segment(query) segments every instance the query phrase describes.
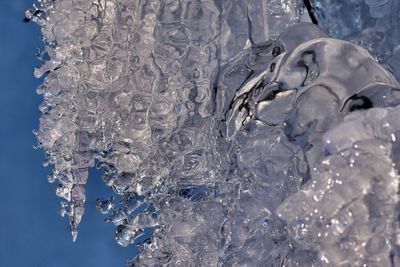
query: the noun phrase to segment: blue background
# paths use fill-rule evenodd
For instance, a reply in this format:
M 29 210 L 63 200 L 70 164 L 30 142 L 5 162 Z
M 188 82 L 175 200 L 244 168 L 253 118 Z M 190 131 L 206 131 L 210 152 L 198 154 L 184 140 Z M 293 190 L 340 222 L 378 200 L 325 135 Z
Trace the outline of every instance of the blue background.
M 0 101 L 0 187 L 1 191 L 0 206 L 0 267 L 103 267 L 126 266 L 125 261 L 135 255 L 137 249 L 131 246 L 126 248 L 119 247 L 114 239 L 115 226 L 104 222 L 104 216 L 95 210 L 95 201 L 97 197 L 107 197 L 111 192 L 104 186 L 99 173 L 91 171 L 87 189 L 87 205 L 77 241 L 73 244 L 67 221 L 57 214 L 61 200 L 54 195 L 54 184 L 48 184 L 47 176 L 51 169 L 41 167 L 44 156 L 43 150 L 33 150 L 36 140 L 31 131 L 38 127 L 39 112 L 38 107 L 42 98 L 34 92 L 41 81 L 33 78 L 33 69 L 39 65 L 35 55 L 42 46 L 39 27 L 33 23 L 23 23 L 24 11 L 32 6 L 33 0 L 0 0 L 0 25 L 1 29 L 0 48 L 0 86 L 1 90 Z

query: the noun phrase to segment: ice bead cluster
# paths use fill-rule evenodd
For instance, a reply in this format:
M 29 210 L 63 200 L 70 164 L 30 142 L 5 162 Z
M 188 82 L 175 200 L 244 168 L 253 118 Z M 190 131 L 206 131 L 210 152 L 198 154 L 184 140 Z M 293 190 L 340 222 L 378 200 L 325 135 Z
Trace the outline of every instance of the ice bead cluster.
M 400 76 L 400 45 L 400 1 L 396 0 L 310 0 L 315 15 L 319 25 L 329 33 L 333 37 L 348 40 L 364 47 L 370 51 L 380 62 L 389 65 L 399 80 Z
M 54 166 L 49 182 L 57 182 L 56 194 L 62 198 L 60 214 L 68 217 L 74 241 L 84 212 L 85 188 L 89 169 L 96 166 L 104 171 L 102 178 L 112 191 L 109 199 L 93 199 L 106 221 L 116 225 L 115 240 L 122 246 L 137 245 L 142 252 L 127 262 L 137 266 L 399 266 L 400 234 L 399 178 L 400 86 L 391 72 L 364 49 L 350 42 L 333 39 L 316 25 L 301 22 L 304 4 L 296 0 L 96 0 L 42 0 L 26 13 L 27 20 L 33 20 L 41 26 L 46 48 L 41 52 L 42 66 L 35 70 L 36 77 L 45 76 L 43 84 L 37 90 L 44 98 L 39 130 L 35 131 L 39 145 L 46 153 L 46 163 Z

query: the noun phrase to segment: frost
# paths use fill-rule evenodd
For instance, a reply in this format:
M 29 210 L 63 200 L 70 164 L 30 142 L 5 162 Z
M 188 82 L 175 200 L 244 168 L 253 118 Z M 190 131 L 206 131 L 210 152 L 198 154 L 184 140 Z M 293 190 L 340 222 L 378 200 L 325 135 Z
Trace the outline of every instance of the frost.
M 55 165 L 49 181 L 59 183 L 55 193 L 63 199 L 60 214 L 69 218 L 73 240 L 77 238 L 79 224 L 83 216 L 88 169 L 96 166 L 103 169 L 103 180 L 115 193 L 108 199 L 97 199 L 96 206 L 116 228 L 115 239 L 121 246 L 138 245 L 142 252 L 128 263 L 140 266 L 399 266 L 399 198 L 398 150 L 400 87 L 393 75 L 363 48 L 349 42 L 333 39 L 312 23 L 299 23 L 304 13 L 303 4 L 298 1 L 134 0 L 58 0 L 43 0 L 25 16 L 41 25 L 46 47 L 42 53 L 43 65 L 34 72 L 37 77 L 45 75 L 44 83 L 36 91 L 44 97 L 40 127 L 36 132 L 39 144 L 46 154 L 46 164 Z M 354 31 L 345 20 L 337 19 L 339 33 Z M 324 22 L 317 16 L 321 25 L 329 26 L 329 15 Z M 320 10 L 324 7 L 322 1 L 316 1 Z

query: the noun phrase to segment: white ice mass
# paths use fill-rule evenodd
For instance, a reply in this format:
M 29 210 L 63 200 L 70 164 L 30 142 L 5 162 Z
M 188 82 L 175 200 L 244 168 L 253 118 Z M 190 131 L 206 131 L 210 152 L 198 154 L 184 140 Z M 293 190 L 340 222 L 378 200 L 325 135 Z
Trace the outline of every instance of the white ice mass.
M 121 246 L 138 245 L 142 252 L 128 262 L 135 266 L 174 266 L 191 267 L 214 266 L 336 266 L 400 266 L 399 168 L 400 160 L 400 86 L 395 77 L 400 77 L 400 1 L 396 0 L 142 0 L 42 0 L 25 13 L 27 20 L 33 20 L 41 26 L 45 47 L 41 55 L 43 65 L 34 71 L 37 78 L 45 75 L 44 82 L 36 91 L 44 96 L 39 128 L 36 132 L 38 144 L 46 153 L 46 163 L 54 166 L 48 181 L 58 183 L 56 194 L 63 199 L 60 214 L 69 218 L 72 235 L 76 240 L 86 201 L 85 188 L 89 168 L 96 167 L 104 169 L 103 180 L 115 193 L 108 199 L 97 199 L 97 207 L 116 228 L 115 239 Z M 315 24 L 304 22 L 309 16 Z

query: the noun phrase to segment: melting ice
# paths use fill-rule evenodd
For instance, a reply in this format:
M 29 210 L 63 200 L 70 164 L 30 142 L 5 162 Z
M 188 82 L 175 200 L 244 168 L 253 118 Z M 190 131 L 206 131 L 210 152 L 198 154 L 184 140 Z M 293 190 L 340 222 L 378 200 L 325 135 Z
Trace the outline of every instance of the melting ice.
M 128 263 L 140 266 L 399 266 L 400 237 L 399 226 L 399 177 L 400 87 L 393 73 L 399 73 L 397 1 L 354 0 L 350 1 L 306 1 L 321 28 L 306 21 L 307 11 L 300 0 L 164 0 L 73 0 L 43 0 L 26 13 L 27 20 L 33 20 L 41 26 L 46 46 L 41 55 L 44 64 L 34 72 L 37 77 L 45 75 L 44 83 L 37 90 L 44 98 L 37 138 L 46 155 L 46 163 L 55 166 L 48 180 L 59 183 L 55 193 L 63 199 L 60 215 L 68 216 L 74 241 L 84 212 L 86 182 L 89 168 L 96 166 L 104 170 L 103 179 L 115 196 L 97 200 L 97 208 L 116 228 L 115 239 L 121 246 L 138 245 L 143 252 Z

